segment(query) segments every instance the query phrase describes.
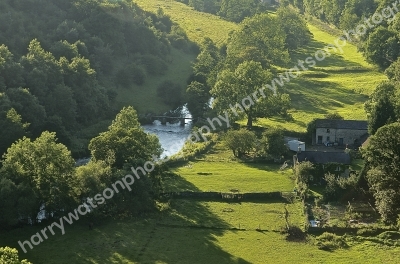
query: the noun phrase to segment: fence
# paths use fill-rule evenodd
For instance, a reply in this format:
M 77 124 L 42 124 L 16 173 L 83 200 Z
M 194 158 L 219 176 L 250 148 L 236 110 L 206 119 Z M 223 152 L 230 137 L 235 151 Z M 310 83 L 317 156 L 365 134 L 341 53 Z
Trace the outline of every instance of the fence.
M 160 196 L 164 198 L 185 199 L 194 199 L 199 200 L 218 201 L 227 200 L 234 201 L 276 201 L 287 202 L 290 195 L 294 195 L 294 193 L 276 192 L 249 193 L 234 193 L 212 192 L 197 192 L 187 191 L 185 192 L 177 192 L 161 193 Z

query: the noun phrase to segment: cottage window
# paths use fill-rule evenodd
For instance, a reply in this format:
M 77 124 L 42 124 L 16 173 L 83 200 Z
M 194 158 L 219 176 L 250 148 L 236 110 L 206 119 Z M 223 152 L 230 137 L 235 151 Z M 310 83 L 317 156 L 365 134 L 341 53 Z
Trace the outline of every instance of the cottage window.
M 328 130 L 325 132 L 330 133 L 330 129 L 326 129 Z

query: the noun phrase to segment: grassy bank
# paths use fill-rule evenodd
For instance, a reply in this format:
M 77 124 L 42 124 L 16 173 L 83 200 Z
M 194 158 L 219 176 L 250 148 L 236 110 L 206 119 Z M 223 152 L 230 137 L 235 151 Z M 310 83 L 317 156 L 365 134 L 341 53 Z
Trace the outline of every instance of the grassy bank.
M 228 37 L 230 31 L 237 29 L 237 24 L 221 19 L 220 17 L 210 14 L 199 12 L 184 4 L 173 0 L 132 0 L 142 8 L 147 11 L 153 12 L 157 12 L 158 8 L 162 8 L 165 14 L 169 15 L 173 21 L 179 24 L 184 29 L 190 40 L 200 44 L 206 36 L 211 39 L 219 46 L 224 43 Z
M 361 53 L 357 52 L 357 47 L 350 43 L 343 47 L 343 54 L 338 50 L 336 53 L 331 51 L 332 55 L 317 63 L 316 67 L 305 72 L 299 77 L 285 84 L 281 89 L 290 95 L 293 108 L 290 112 L 294 120 L 285 120 L 278 118 L 260 119 L 255 124 L 261 126 L 273 126 L 282 128 L 291 131 L 304 132 L 308 122 L 315 118 L 321 118 L 326 114 L 332 112 L 337 112 L 346 119 L 353 119 L 366 120 L 366 116 L 364 108 L 364 104 L 368 97 L 380 82 L 387 79 L 385 75 L 366 62 Z M 298 60 L 304 60 L 310 56 L 314 56 L 315 52 L 329 44 L 334 44 L 338 36 L 332 36 L 314 25 L 308 24 L 309 28 L 314 36 L 313 41 L 306 47 L 297 51 L 293 57 L 292 64 L 294 66 L 298 64 Z

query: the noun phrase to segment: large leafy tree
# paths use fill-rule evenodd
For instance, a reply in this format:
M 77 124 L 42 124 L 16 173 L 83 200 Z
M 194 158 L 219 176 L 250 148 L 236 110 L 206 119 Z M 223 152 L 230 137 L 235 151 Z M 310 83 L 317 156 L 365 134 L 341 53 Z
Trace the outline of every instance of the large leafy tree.
M 0 45 L 0 92 L 5 90 L 6 88 L 23 86 L 24 82 L 22 76 L 22 66 L 14 60 L 14 56 L 5 45 Z
M 209 104 L 208 104 L 210 97 L 209 91 L 216 81 L 218 71 L 222 66 L 223 57 L 220 51 L 213 41 L 209 38 L 205 38 L 201 46 L 201 51 L 193 65 L 193 74 L 190 80 L 190 84 L 188 85 L 186 90 L 187 100 L 187 107 L 194 117 L 202 117 L 207 110 L 209 110 Z
M 21 62 L 24 68 L 24 75 L 26 82 L 27 87 L 29 87 L 32 94 L 36 96 L 43 101 L 48 91 L 51 87 L 55 86 L 63 81 L 63 78 L 60 66 L 53 55 L 49 52 L 45 51 L 38 40 L 35 39 L 30 42 L 27 55 L 22 57 Z
M 193 117 L 202 117 L 209 107 L 208 104 L 209 98 L 210 96 L 205 85 L 196 81 L 192 81 L 188 86 L 186 91 L 188 100 L 187 105 L 188 108 Z
M 400 57 L 393 63 L 392 63 L 390 67 L 386 69 L 385 73 L 388 77 L 391 81 L 392 80 L 397 83 L 400 84 Z
M 285 43 L 286 41 L 286 47 L 290 50 L 294 50 L 310 42 L 311 41 L 312 33 L 309 31 L 305 21 L 297 12 L 287 7 L 280 7 L 277 12 L 277 16 L 286 35 Z
M 363 156 L 370 167 L 367 173 L 367 179 L 376 201 L 376 206 L 384 221 L 393 222 L 397 219 L 400 213 L 400 123 L 396 122 L 379 128 L 375 135 L 371 137 L 368 145 L 363 151 Z
M 259 93 L 265 84 L 269 83 L 272 79 L 272 74 L 268 71 L 262 68 L 261 63 L 252 61 L 246 61 L 241 64 L 233 71 L 225 70 L 220 73 L 217 81 L 211 92 L 215 99 L 213 103 L 215 108 L 220 112 L 229 111 L 233 112 L 231 107 L 238 103 L 243 106 L 243 112 L 237 111 L 241 116 L 245 116 L 247 119 L 247 126 L 251 127 L 255 118 L 259 117 L 266 117 L 278 114 L 285 114 L 290 105 L 289 95 L 285 94 L 274 93 L 271 89 L 263 89 L 264 97 L 259 94 L 255 99 L 253 93 L 258 93 Z
M 34 136 L 38 136 L 42 130 L 46 117 L 45 109 L 39 102 L 36 96 L 31 94 L 28 89 L 18 88 L 11 88 L 6 91 L 6 93 L 9 98 L 11 102 L 12 107 L 16 109 L 16 110 L 21 116 L 23 121 L 31 124 L 29 128 L 33 135 Z
M 330 16 L 328 14 L 328 21 L 332 19 L 335 21 L 335 25 L 339 25 L 343 29 L 350 29 L 356 27 L 358 22 L 364 17 L 370 17 L 374 13 L 377 6 L 374 0 L 347 0 L 333 1 L 325 0 L 326 5 L 325 13 L 330 14 L 334 10 L 340 11 L 336 15 L 332 14 L 333 16 L 329 19 Z M 338 2 L 342 10 L 333 8 L 334 9 L 328 9 L 329 5 L 335 5 L 335 2 Z
M 30 202 L 32 208 L 18 208 L 23 210 L 20 215 L 29 216 L 34 222 L 43 205 L 49 217 L 53 213 L 61 212 L 69 208 L 73 205 L 72 194 L 72 187 L 74 184 L 74 161 L 69 150 L 63 145 L 56 142 L 56 134 L 45 131 L 40 137 L 33 141 L 25 137 L 13 144 L 7 151 L 2 162 L 5 177 L 15 184 L 16 187 L 32 194 Z M 12 188 L 9 181 L 9 188 Z
M 392 63 L 396 60 L 400 53 L 400 45 L 399 38 L 396 33 L 380 25 L 374 32 L 370 34 L 368 39 L 365 44 L 364 54 L 369 61 L 376 64 L 383 69 L 386 69 Z
M 233 33 L 230 38 L 227 47 L 227 54 L 226 67 L 235 68 L 242 62 L 250 60 L 261 62 L 264 67 L 268 67 L 274 64 L 286 64 L 289 60 L 289 55 L 288 50 L 286 47 L 286 34 L 278 18 L 267 14 L 260 14 L 244 20 L 241 24 L 239 30 Z
M 107 160 L 112 155 L 114 155 L 115 159 L 114 165 L 121 168 L 126 163 L 132 163 L 136 164 L 142 162 L 153 160 L 153 155 L 158 157 L 162 152 L 161 146 L 157 137 L 156 136 L 145 133 L 138 120 L 137 113 L 133 107 L 129 106 L 123 108 L 113 121 L 106 132 L 103 132 L 98 136 L 91 140 L 89 146 L 92 156 L 96 160 Z
M 373 134 L 381 127 L 387 124 L 392 123 L 396 121 L 400 118 L 400 106 L 398 102 L 400 97 L 399 93 L 400 89 L 399 85 L 392 81 L 385 81 L 378 85 L 378 86 L 372 94 L 369 100 L 365 104 L 365 109 L 367 113 L 368 119 L 369 133 Z

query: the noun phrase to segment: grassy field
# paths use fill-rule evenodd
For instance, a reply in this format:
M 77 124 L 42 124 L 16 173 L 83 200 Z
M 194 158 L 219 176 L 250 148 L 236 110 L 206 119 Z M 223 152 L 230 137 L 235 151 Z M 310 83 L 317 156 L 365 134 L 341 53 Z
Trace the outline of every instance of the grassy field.
M 173 0 L 132 0 L 143 9 L 155 13 L 160 8 L 162 8 L 165 14 L 169 15 L 173 21 L 177 23 L 184 29 L 190 40 L 200 44 L 204 39 L 206 37 L 210 38 L 218 45 L 225 43 L 231 31 L 237 29 L 237 24 L 224 20 L 217 16 L 210 14 L 199 12 L 184 4 Z
M 289 169 L 281 171 L 279 169 L 281 165 L 274 165 L 251 163 L 246 163 L 238 162 L 233 156 L 231 151 L 219 143 L 213 149 L 209 154 L 198 157 L 195 162 L 190 163 L 183 167 L 172 169 L 173 172 L 181 176 L 172 176 L 165 181 L 165 187 L 166 191 L 183 191 L 187 190 L 194 191 L 206 191 L 229 192 L 233 190 L 241 192 L 261 192 L 284 191 L 293 191 L 294 184 L 290 177 L 293 172 Z
M 229 203 L 186 201 L 179 200 L 171 202 L 169 210 L 160 217 L 143 220 L 137 219 L 129 219 L 96 223 L 94 230 L 88 230 L 85 219 L 79 222 L 67 227 L 65 235 L 56 234 L 21 256 L 30 260 L 35 264 L 64 264 L 75 263 L 79 264 L 128 263 L 231 263 L 315 263 L 397 263 L 400 252 L 400 248 L 391 247 L 366 241 L 362 242 L 354 242 L 348 241 L 349 248 L 330 252 L 319 250 L 313 243 L 313 237 L 310 237 L 308 242 L 288 242 L 277 230 L 284 226 L 283 215 L 284 204 L 280 203 L 263 204 L 255 203 Z M 15 230 L 9 233 L 0 235 L 0 246 L 6 245 L 18 247 L 16 241 L 28 239 L 30 235 L 39 231 L 39 227 Z M 301 221 L 302 215 L 298 204 L 289 205 L 289 222 Z M 239 228 L 239 223 L 242 230 L 236 230 L 232 228 Z M 255 231 L 259 226 L 263 231 Z

